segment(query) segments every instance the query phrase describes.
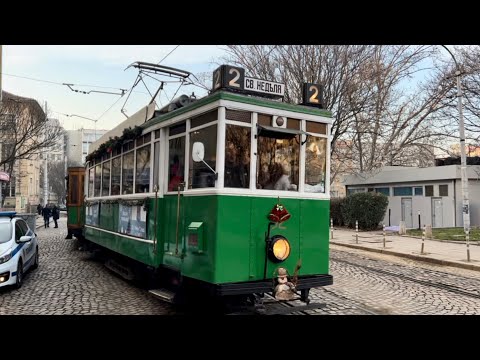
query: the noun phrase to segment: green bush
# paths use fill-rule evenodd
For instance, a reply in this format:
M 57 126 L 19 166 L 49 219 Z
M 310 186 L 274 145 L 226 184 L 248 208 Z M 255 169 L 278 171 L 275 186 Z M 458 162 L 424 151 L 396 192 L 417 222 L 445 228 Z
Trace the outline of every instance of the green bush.
M 346 224 L 345 223 L 342 212 L 342 207 L 345 202 L 345 198 L 332 198 L 330 201 L 330 216 L 333 220 L 333 224 L 336 226 L 343 226 Z
M 342 210 L 343 218 L 346 225 L 353 228 L 355 227 L 355 221 L 358 220 L 359 229 L 368 230 L 373 230 L 377 229 L 385 214 L 388 204 L 388 198 L 386 195 L 379 193 L 370 192 L 366 193 L 357 193 L 346 196 Z

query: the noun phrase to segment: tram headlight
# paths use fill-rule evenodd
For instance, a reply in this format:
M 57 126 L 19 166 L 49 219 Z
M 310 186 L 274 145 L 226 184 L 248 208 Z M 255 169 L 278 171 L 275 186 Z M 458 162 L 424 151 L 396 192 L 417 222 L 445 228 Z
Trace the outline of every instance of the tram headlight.
M 272 261 L 277 262 L 281 262 L 287 259 L 290 254 L 291 250 L 290 244 L 287 239 L 283 236 L 279 235 L 274 235 L 270 240 L 268 252 Z

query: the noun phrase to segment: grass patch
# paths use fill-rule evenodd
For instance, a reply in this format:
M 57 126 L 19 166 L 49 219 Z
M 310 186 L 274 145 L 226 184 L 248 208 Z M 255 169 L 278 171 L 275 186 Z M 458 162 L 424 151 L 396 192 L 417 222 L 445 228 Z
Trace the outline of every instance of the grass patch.
M 448 240 L 461 241 L 465 241 L 465 234 L 463 228 L 434 228 L 432 230 L 433 238 L 439 240 Z M 470 229 L 470 240 L 475 241 L 480 241 L 480 229 Z M 414 229 L 407 230 L 407 235 L 418 236 L 422 237 L 422 230 Z

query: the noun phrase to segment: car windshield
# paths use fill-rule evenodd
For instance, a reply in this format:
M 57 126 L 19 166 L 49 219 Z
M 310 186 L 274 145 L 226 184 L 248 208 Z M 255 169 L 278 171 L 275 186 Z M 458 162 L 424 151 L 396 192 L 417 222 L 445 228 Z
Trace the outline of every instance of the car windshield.
M 11 223 L 9 222 L 4 222 L 0 223 L 0 243 L 4 243 L 9 241 L 11 238 L 12 234 L 12 230 Z

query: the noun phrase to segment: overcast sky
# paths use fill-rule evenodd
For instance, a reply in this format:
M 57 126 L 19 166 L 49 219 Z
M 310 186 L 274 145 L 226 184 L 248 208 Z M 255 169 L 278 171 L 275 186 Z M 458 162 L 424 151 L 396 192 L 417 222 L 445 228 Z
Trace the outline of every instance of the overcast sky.
M 51 115 L 59 120 L 66 129 L 93 128 L 94 122 L 77 117 L 67 117 L 61 114 L 77 115 L 94 119 L 101 117 L 97 123 L 97 129 L 111 129 L 126 118 L 120 111 L 125 102 L 128 94 L 121 98 L 117 95 L 97 93 L 83 94 L 72 91 L 62 83 L 75 84 L 74 89 L 85 91 L 93 90 L 120 93 L 120 89 L 131 89 L 138 74 L 136 67 L 125 70 L 131 63 L 138 61 L 157 63 L 167 56 L 160 64 L 181 69 L 197 74 L 203 72 L 213 72 L 224 53 L 223 46 L 180 45 L 177 49 L 175 45 L 130 45 L 126 46 L 114 45 L 73 45 L 69 46 L 47 45 L 27 46 L 3 45 L 3 73 L 2 84 L 3 90 L 17 95 L 36 99 L 43 106 L 46 101 Z M 125 105 L 125 109 L 128 115 L 132 115 L 150 101 L 151 97 L 141 81 L 136 87 Z M 164 106 L 177 90 L 178 83 L 166 84 L 160 99 Z M 183 93 L 190 94 L 193 90 L 197 96 L 206 96 L 206 91 L 198 87 L 188 86 L 179 90 L 177 96 Z M 153 93 L 159 85 L 155 80 L 147 79 L 148 89 Z M 93 86 L 112 87 L 107 89 Z M 43 80 L 37 82 L 31 79 Z M 114 103 L 113 107 L 105 113 Z

